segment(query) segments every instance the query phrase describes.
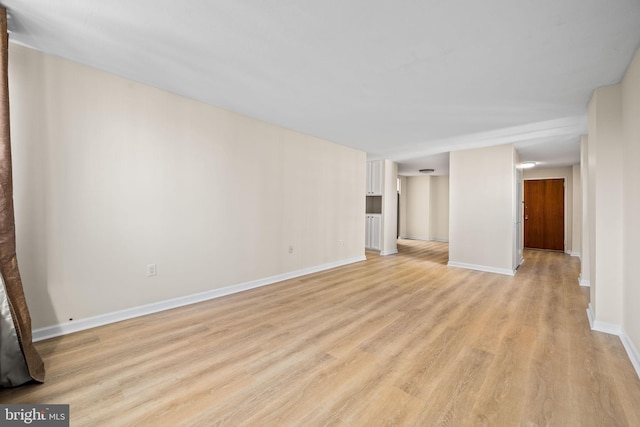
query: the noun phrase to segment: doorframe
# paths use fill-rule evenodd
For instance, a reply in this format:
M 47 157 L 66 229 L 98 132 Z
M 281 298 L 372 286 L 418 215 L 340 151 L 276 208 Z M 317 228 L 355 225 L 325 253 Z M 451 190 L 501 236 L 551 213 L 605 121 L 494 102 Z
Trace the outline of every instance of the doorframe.
M 568 250 L 569 237 L 573 238 L 572 234 L 570 234 L 569 214 L 568 185 L 568 176 L 558 176 L 556 173 L 555 175 L 531 177 L 523 177 L 522 184 L 522 195 L 524 201 L 524 181 L 535 181 L 553 179 L 563 179 L 564 209 L 564 247 L 563 249 L 564 253 L 571 254 L 571 251 Z M 571 209 L 571 217 L 573 217 L 573 209 Z M 524 228 L 524 221 L 523 223 L 523 230 Z M 523 210 L 523 216 L 524 214 L 524 208 Z

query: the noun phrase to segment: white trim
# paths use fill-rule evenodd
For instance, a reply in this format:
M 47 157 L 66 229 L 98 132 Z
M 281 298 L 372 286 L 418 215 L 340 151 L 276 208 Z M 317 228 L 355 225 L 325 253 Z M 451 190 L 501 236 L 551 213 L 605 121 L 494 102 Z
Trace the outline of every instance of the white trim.
M 640 353 L 633 343 L 623 327 L 613 324 L 596 320 L 592 308 L 591 303 L 589 303 L 587 310 L 587 314 L 592 331 L 593 330 L 619 336 L 630 360 L 639 378 L 640 378 Z
M 571 255 L 569 256 L 578 257 L 580 260 L 581 258 L 581 254 L 580 252 L 576 252 L 572 251 L 568 253 Z
M 21 46 L 34 50 L 39 50 L 35 46 L 28 44 L 22 41 L 16 40 L 10 33 L 9 35 L 9 42 L 14 44 L 17 45 Z
M 595 320 L 593 324 L 592 330 L 606 333 L 614 335 L 621 335 L 622 331 L 622 327 L 616 324 Z
M 587 317 L 588 315 L 590 325 L 592 330 L 620 336 L 623 330 L 621 325 L 605 322 L 596 319 L 590 302 L 587 309 Z
M 398 252 L 397 248 L 394 249 L 389 251 L 380 251 L 380 255 L 383 256 L 391 255 L 395 254 L 399 253 Z
M 626 332 L 623 327 L 620 337 L 624 347 L 635 370 L 640 379 L 640 353 L 634 345 L 630 338 Z
M 515 274 L 515 270 L 505 269 L 487 266 L 462 263 L 449 261 L 447 265 L 450 267 L 462 268 L 480 271 L 500 274 L 514 276 Z
M 200 302 L 272 284 L 286 280 L 366 260 L 365 255 L 361 256 L 294 271 L 269 277 L 212 290 L 131 308 L 82 319 L 72 321 L 33 330 L 32 338 L 34 342 L 63 335 L 150 314 Z
M 587 308 L 586 310 L 590 327 L 593 331 L 594 327 L 594 321 L 595 317 L 593 312 L 591 303 L 589 303 Z
M 590 287 L 590 281 L 586 279 L 583 279 L 581 275 L 580 275 L 578 279 L 578 282 L 580 286 L 586 287 Z
M 409 240 L 427 241 L 431 240 L 427 237 L 419 236 L 407 236 L 403 238 Z
M 411 240 L 426 241 L 434 241 L 448 243 L 449 241 L 448 239 L 424 237 L 406 236 L 402 237 L 402 236 L 398 238 L 401 239 Z

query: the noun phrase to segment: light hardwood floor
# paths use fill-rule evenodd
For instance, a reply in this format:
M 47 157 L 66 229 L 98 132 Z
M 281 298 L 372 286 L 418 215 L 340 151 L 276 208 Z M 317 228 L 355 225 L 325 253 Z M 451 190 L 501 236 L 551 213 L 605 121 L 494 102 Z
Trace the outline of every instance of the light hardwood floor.
M 398 255 L 382 257 L 370 253 L 364 262 L 299 278 L 255 290 L 36 343 L 47 364 L 47 383 L 0 391 L 0 403 L 70 403 L 72 426 L 204 426 L 223 425 L 284 426 L 467 425 L 640 426 L 640 382 L 618 337 L 590 331 L 587 318 L 588 290 L 577 286 L 579 260 L 564 254 L 527 250 L 524 263 L 515 277 L 446 267 L 447 245 L 440 242 L 400 241 Z

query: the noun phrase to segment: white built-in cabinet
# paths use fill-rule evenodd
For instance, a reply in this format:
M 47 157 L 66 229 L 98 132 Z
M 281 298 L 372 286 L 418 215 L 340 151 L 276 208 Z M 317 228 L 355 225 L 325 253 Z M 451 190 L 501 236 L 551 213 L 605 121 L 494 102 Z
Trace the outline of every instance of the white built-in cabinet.
M 384 184 L 384 161 L 380 160 L 368 161 L 366 164 L 366 170 L 367 174 L 366 181 L 366 195 L 367 200 L 365 242 L 366 249 L 382 250 L 382 236 L 383 229 L 382 224 L 383 220 L 382 213 L 382 199 Z
M 383 163 L 382 159 L 377 161 L 371 161 L 367 162 L 366 173 L 367 171 L 367 190 L 366 195 L 370 196 L 375 195 L 382 195 L 383 189 Z
M 397 253 L 397 202 L 398 198 L 397 175 L 397 164 L 389 160 L 371 160 L 366 163 L 366 205 L 365 212 L 366 224 L 365 249 L 380 251 L 381 256 Z
M 366 219 L 365 247 L 369 249 L 381 250 L 382 246 L 382 215 L 378 214 L 367 214 Z

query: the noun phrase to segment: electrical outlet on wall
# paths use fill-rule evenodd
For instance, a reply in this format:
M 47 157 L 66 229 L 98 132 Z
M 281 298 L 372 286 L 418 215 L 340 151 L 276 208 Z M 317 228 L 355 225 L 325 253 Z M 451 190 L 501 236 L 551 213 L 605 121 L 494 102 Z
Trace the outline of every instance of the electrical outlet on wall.
M 157 268 L 156 264 L 148 264 L 147 267 L 147 276 L 151 277 L 152 276 L 156 276 L 157 274 Z

